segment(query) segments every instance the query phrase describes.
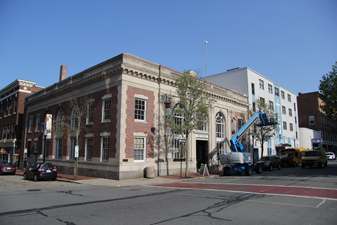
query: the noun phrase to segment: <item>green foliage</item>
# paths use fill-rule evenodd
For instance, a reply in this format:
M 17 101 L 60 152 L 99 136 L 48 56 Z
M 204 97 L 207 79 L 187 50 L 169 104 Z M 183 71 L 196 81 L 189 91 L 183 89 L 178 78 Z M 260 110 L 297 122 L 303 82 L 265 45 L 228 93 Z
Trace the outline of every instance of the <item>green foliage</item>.
M 270 125 L 266 126 L 256 126 L 256 124 L 255 123 L 254 128 L 253 135 L 254 139 L 260 143 L 261 151 L 261 157 L 263 157 L 264 150 L 263 145 L 267 140 L 274 136 L 279 126 L 279 124 Z M 263 113 L 267 113 L 268 119 L 270 121 L 277 121 L 277 116 L 272 108 L 263 101 L 257 100 L 256 99 L 255 105 L 256 103 L 257 110 L 259 110 Z M 250 118 L 252 116 L 256 113 L 248 109 L 248 114 Z M 259 119 L 257 123 L 261 122 L 259 121 Z
M 172 114 L 168 115 L 167 121 L 171 123 L 171 131 L 176 134 L 180 134 L 185 137 L 186 141 L 186 165 L 185 176 L 188 177 L 188 163 L 189 159 L 188 155 L 188 138 L 190 133 L 200 127 L 204 124 L 208 122 L 208 115 L 210 111 L 211 106 L 214 101 L 211 97 L 207 92 L 207 86 L 206 81 L 191 75 L 191 71 L 187 70 L 180 76 L 175 80 L 177 89 L 176 90 L 176 98 L 179 100 L 172 110 Z
M 190 70 L 184 71 L 183 75 L 179 77 L 174 81 L 176 81 L 177 91 L 176 91 L 178 102 L 174 108 L 171 115 L 168 115 L 168 121 L 171 122 L 171 129 L 173 133 L 180 134 L 185 134 L 187 139 L 190 132 L 196 129 L 201 126 L 208 121 L 208 116 L 211 106 L 214 101 L 206 91 L 207 87 L 206 81 L 203 80 L 190 75 Z M 183 118 L 182 123 L 180 123 L 173 115 L 181 115 Z
M 321 109 L 331 118 L 337 121 L 337 62 L 334 63 L 336 64 L 332 66 L 332 71 L 331 71 L 325 75 L 324 74 L 321 81 L 320 79 L 319 91 L 321 100 L 325 103 L 321 106 Z

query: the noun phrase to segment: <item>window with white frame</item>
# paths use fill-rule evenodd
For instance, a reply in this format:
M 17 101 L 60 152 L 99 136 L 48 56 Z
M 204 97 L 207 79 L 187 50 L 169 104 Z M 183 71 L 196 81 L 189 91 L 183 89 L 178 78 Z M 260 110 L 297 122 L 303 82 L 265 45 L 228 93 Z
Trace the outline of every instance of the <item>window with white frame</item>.
M 289 94 L 286 96 L 288 97 L 288 101 L 291 102 L 291 95 Z
M 290 131 L 293 131 L 293 124 L 291 122 L 289 125 Z
M 289 116 L 293 117 L 292 116 L 292 109 L 290 108 L 289 107 L 288 112 Z
M 136 97 L 135 102 L 135 120 L 146 121 L 146 100 L 141 99 L 137 99 Z
M 77 111 L 73 109 L 72 111 L 71 118 L 71 122 L 70 126 L 71 124 L 71 129 L 73 130 L 77 130 L 78 128 L 78 117 L 76 112 Z
M 200 118 L 200 120 L 198 122 L 197 130 L 200 131 L 202 131 L 207 132 L 208 130 L 208 125 L 207 120 L 208 120 L 207 118 L 205 119 Z
M 215 121 L 216 129 L 216 138 L 221 138 L 222 140 L 225 136 L 225 119 L 222 113 L 220 112 L 219 111 L 216 115 Z
M 88 103 L 87 108 L 87 124 L 91 124 L 93 123 L 94 113 L 94 104 L 92 103 Z
M 93 143 L 93 139 L 91 138 L 86 138 L 86 161 L 91 161 L 92 159 L 92 155 Z
M 144 162 L 145 161 L 146 147 L 146 138 L 144 137 L 135 137 L 134 140 L 134 161 L 136 162 L 140 162 L 140 161 Z
M 102 137 L 101 140 L 102 141 L 101 146 L 101 159 L 104 163 L 105 162 L 109 161 L 109 137 Z
M 274 105 L 273 101 L 269 101 L 269 109 L 274 111 Z
M 56 139 L 55 142 L 55 158 L 60 158 L 58 159 L 62 158 L 63 150 L 63 140 L 61 139 Z
M 284 114 L 285 116 L 286 112 L 286 107 L 284 106 L 282 106 L 282 114 Z
M 186 153 L 185 151 L 183 154 L 181 154 L 180 147 L 185 144 L 181 142 L 180 141 L 178 138 L 175 138 L 173 141 L 173 148 L 174 156 L 173 154 L 174 159 L 185 159 Z
M 281 91 L 281 98 L 284 99 L 285 99 L 285 95 L 284 91 Z
M 36 120 L 35 132 L 39 132 L 40 120 L 40 116 L 38 116 L 37 115 Z
M 252 94 L 255 95 L 255 85 L 256 84 L 252 83 L 251 82 Z
M 7 139 L 10 139 L 10 125 L 8 123 L 7 134 Z
M 75 151 L 76 139 L 74 138 L 70 138 L 69 154 L 69 159 L 75 159 Z
M 103 117 L 103 122 L 109 122 L 110 120 L 111 103 L 111 99 L 105 99 L 107 100 L 103 100 L 103 114 L 102 119 Z
M 287 122 L 284 121 L 283 124 L 283 129 L 286 130 L 287 130 Z
M 31 133 L 32 131 L 33 121 L 33 117 L 30 117 L 29 120 L 29 125 L 28 132 Z
M 268 84 L 268 92 L 272 94 L 273 94 L 273 86 L 270 84 Z
M 259 86 L 261 90 L 264 90 L 264 81 L 260 79 L 259 80 Z

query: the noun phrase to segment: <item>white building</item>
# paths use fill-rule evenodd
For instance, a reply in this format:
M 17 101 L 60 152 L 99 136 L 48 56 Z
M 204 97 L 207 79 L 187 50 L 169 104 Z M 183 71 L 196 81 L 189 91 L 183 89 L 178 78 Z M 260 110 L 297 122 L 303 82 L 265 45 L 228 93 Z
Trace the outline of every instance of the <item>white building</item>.
M 289 146 L 298 147 L 299 145 L 299 134 L 297 102 L 296 94 L 295 94 L 271 80 L 255 71 L 247 67 L 243 68 L 237 68 L 229 70 L 226 72 L 206 77 L 205 78 L 207 81 L 235 91 L 248 97 L 249 108 L 254 110 L 256 99 L 262 99 L 273 108 L 278 115 L 279 129 L 274 137 L 265 143 L 264 148 L 269 150 L 264 152 L 265 155 L 277 155 L 281 149 Z M 251 152 L 254 152 L 254 159 L 260 155 L 259 143 L 253 142 Z
M 321 136 L 321 132 L 319 131 L 303 127 L 300 127 L 299 130 L 300 143 L 301 147 L 303 147 L 309 149 L 313 149 L 321 147 L 322 140 Z

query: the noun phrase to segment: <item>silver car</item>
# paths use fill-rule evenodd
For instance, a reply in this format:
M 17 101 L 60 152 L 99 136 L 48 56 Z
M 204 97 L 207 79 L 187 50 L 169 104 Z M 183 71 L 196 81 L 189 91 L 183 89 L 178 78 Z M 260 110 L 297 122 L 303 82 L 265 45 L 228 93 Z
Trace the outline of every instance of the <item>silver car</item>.
M 326 154 L 329 160 L 335 160 L 336 158 L 335 154 L 332 152 L 326 152 Z
M 10 174 L 14 175 L 16 172 L 16 168 L 13 164 L 9 163 L 0 163 L 0 174 Z

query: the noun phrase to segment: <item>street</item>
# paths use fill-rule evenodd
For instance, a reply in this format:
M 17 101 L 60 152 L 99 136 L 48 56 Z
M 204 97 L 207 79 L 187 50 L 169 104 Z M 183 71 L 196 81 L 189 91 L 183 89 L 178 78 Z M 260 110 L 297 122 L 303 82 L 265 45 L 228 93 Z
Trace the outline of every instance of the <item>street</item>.
M 254 173 L 250 176 L 239 175 L 223 176 L 213 178 L 161 184 L 149 186 L 132 186 L 118 187 L 78 184 L 56 181 L 43 181 L 37 182 L 22 180 L 22 176 L 0 176 L 0 220 L 2 224 L 30 224 L 37 223 L 60 224 L 214 224 L 291 224 L 295 223 L 312 224 L 335 224 L 337 211 L 337 162 L 330 161 L 327 168 L 282 168 L 281 170 L 265 171 L 261 174 Z

